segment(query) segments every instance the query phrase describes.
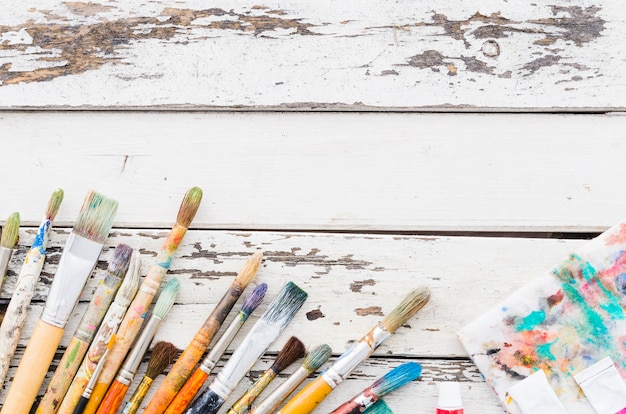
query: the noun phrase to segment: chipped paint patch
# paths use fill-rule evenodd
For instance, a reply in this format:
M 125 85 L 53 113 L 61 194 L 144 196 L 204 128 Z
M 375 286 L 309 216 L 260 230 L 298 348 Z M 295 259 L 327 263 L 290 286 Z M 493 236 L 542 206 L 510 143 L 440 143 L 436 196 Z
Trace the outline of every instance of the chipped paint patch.
M 367 316 L 369 315 L 384 316 L 382 309 L 380 306 L 369 306 L 371 307 L 361 308 L 357 308 L 355 309 L 355 313 L 359 316 Z
M 356 293 L 361 292 L 363 286 L 373 286 L 376 284 L 375 280 L 371 279 L 365 279 L 367 280 L 355 281 L 350 284 L 350 289 L 351 291 Z

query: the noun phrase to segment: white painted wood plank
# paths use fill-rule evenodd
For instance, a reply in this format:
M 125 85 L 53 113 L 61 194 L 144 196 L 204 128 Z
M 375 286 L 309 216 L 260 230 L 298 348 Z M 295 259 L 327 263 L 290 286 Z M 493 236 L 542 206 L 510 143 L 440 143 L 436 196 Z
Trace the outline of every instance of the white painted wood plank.
M 197 228 L 230 229 L 380 230 L 387 231 L 602 231 L 620 220 L 626 212 L 626 201 L 616 190 L 622 177 L 626 177 L 626 146 L 623 141 L 626 117 L 617 115 L 520 115 L 345 113 L 233 113 L 1 112 L 0 118 L 3 158 L 0 167 L 3 184 L 0 221 L 17 209 L 26 224 L 37 225 L 50 193 L 59 186 L 67 190 L 57 221 L 70 227 L 88 190 L 93 188 L 121 202 L 115 225 L 119 227 L 171 227 L 184 191 L 194 184 L 204 189 L 205 197 L 193 225 Z
M 0 107 L 87 108 L 220 108 L 339 109 L 474 110 L 529 109 L 541 111 L 623 109 L 626 89 L 619 70 L 626 58 L 622 43 L 626 13 L 620 3 L 604 0 L 572 4 L 566 1 L 521 3 L 502 0 L 433 2 L 405 0 L 397 2 L 379 1 L 367 7 L 351 1 L 237 3 L 220 0 L 208 4 L 199 0 L 149 2 L 96 0 L 88 3 L 47 0 L 34 2 L 3 2 L 0 8 Z

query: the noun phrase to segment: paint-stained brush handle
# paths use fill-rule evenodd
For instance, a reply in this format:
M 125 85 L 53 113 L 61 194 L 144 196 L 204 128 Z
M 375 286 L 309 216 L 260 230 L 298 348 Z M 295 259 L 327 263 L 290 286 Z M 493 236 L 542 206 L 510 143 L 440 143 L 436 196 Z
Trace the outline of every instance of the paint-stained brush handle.
M 149 390 L 154 380 L 146 376 L 143 376 L 142 380 L 133 394 L 130 400 L 126 404 L 122 413 L 123 414 L 135 414 L 138 410 L 142 401 Z
M 97 412 L 99 414 L 113 414 L 117 412 L 122 403 L 127 391 L 128 391 L 129 386 L 122 383 L 116 380 L 110 387 L 100 405 Z
M 206 381 L 208 377 L 208 374 L 198 367 L 193 373 L 172 401 L 165 412 L 165 414 L 183 414 L 196 395 L 202 386 Z
M 227 414 L 244 414 L 248 412 L 252 404 L 261 393 L 262 393 L 277 375 L 271 370 L 266 370 L 254 383 L 233 405 Z
M 333 390 L 323 378 L 320 375 L 317 379 L 307 385 L 290 400 L 279 412 L 279 414 L 307 414 L 312 412 Z
M 216 393 L 210 388 L 208 388 L 197 397 L 193 402 L 185 414 L 216 414 L 224 403 L 226 401 Z

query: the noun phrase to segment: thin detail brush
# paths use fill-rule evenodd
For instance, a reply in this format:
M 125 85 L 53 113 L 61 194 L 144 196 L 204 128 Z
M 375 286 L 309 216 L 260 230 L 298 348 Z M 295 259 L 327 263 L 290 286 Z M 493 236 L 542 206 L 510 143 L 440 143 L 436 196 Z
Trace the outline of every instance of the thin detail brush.
M 124 407 L 123 414 L 135 414 L 154 380 L 160 374 L 172 363 L 180 351 L 176 346 L 169 342 L 163 341 L 159 341 L 154 345 L 145 375 L 130 399 Z
M 80 399 L 73 412 L 73 414 L 82 414 L 89 400 L 94 386 L 101 372 L 109 351 L 111 347 L 115 342 L 115 334 L 113 334 L 110 339 L 108 344 L 98 363 L 95 368 L 93 373 L 82 394 Z
M 100 325 L 127 272 L 133 250 L 130 246 L 123 244 L 118 244 L 110 261 L 106 271 L 97 288 L 67 348 L 62 357 L 41 401 L 38 406 L 35 414 L 55 414 L 59 408 L 62 401 L 93 339 L 97 329 Z
M 172 278 L 163 289 L 155 305 L 152 315 L 146 323 L 134 346 L 128 355 L 114 382 L 108 390 L 104 398 L 97 411 L 97 414 L 103 414 L 116 413 L 121 405 L 126 394 L 149 346 L 157 331 L 163 319 L 171 309 L 173 305 L 179 290 L 180 284 L 177 278 Z
M 262 261 L 262 253 L 257 250 L 247 261 L 244 267 L 233 281 L 226 292 L 176 362 L 153 396 L 143 414 L 162 414 L 167 408 L 188 379 L 194 368 L 201 359 L 215 334 L 217 333 L 225 319 L 247 286 L 255 276 Z
M 139 287 L 141 272 L 141 260 L 139 254 L 135 251 L 131 256 L 129 268 L 122 284 L 102 321 L 85 357 L 82 362 L 58 410 L 59 414 L 72 414 L 82 395 L 89 381 L 93 378 L 96 367 L 99 365 L 104 353 L 108 348 L 110 343 L 110 339 L 114 336 L 126 312 L 128 307 L 136 294 Z
M 35 328 L 18 368 L 2 409 L 3 414 L 27 414 L 37 395 L 59 344 L 69 317 L 78 300 L 86 282 L 96 263 L 113 223 L 118 204 L 115 200 L 106 197 L 96 192 L 90 192 L 85 199 L 75 226 L 68 238 L 49 292 L 45 307 L 41 317 Z
M 262 401 L 257 405 L 252 408 L 250 414 L 270 414 L 275 412 L 282 403 L 309 375 L 314 372 L 326 362 L 332 354 L 332 349 L 328 344 L 323 344 L 308 352 L 301 366 L 288 378 L 276 388 Z
M 20 217 L 19 213 L 15 212 L 9 216 L 2 230 L 2 233 L 0 239 L 0 290 L 4 281 L 10 260 L 14 249 L 18 241 L 19 237 Z
M 310 383 L 291 399 L 278 413 L 283 414 L 307 414 L 314 410 L 360 363 L 366 359 L 387 339 L 403 324 L 427 303 L 430 297 L 430 290 L 426 287 L 421 287 L 410 292 L 397 307 L 378 324 L 373 328 L 354 345 L 346 351 L 335 361 L 333 365 L 321 374 L 317 379 Z
M 241 380 L 265 351 L 278 337 L 290 322 L 304 303 L 308 294 L 292 282 L 288 282 L 274 299 L 260 319 L 255 324 L 229 359 L 221 371 L 206 390 L 200 394 L 187 410 L 187 414 L 215 414 L 227 399 Z
M 46 211 L 30 249 L 27 253 L 18 277 L 15 288 L 0 328 L 0 386 L 4 383 L 10 363 L 18 344 L 37 282 L 44 264 L 46 255 L 46 250 L 53 221 L 60 207 L 63 197 L 63 190 L 58 189 L 50 197 Z
M 397 367 L 390 371 L 382 377 L 378 379 L 370 386 L 331 412 L 331 414 L 360 414 L 377 401 L 384 396 L 417 378 L 421 375 L 422 369 L 420 364 L 413 362 L 408 362 Z
M 297 337 L 291 336 L 278 354 L 272 366 L 263 373 L 253 384 L 233 405 L 227 414 L 243 414 L 248 412 L 252 404 L 261 393 L 276 377 L 282 371 L 298 359 L 304 356 L 305 352 L 305 346 Z
M 267 284 L 261 283 L 248 295 L 240 311 L 219 339 L 199 366 L 193 373 L 172 401 L 166 410 L 166 414 L 182 413 L 192 400 L 200 388 L 204 383 L 220 359 L 243 325 L 248 319 L 251 314 L 260 304 L 264 298 L 267 290 Z
M 85 414 L 93 414 L 101 402 L 138 333 L 152 301 L 164 277 L 168 270 L 178 248 L 199 207 L 202 197 L 202 189 L 193 186 L 185 195 L 180 207 L 176 221 L 156 258 L 156 262 L 151 266 L 138 292 L 125 315 L 118 330 L 116 344 L 112 349 L 97 384 L 94 389 L 89 403 L 85 410 Z

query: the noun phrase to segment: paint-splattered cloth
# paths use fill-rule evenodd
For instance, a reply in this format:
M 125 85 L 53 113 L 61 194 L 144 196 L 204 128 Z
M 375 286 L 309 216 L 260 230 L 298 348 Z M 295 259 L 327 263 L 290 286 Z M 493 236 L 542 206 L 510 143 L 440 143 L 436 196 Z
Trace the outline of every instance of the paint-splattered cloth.
M 620 224 L 585 244 L 551 272 L 534 280 L 494 308 L 458 332 L 461 342 L 504 406 L 511 413 L 521 413 L 507 392 L 509 388 L 539 369 L 544 371 L 551 386 L 569 413 L 594 413 L 574 379 L 574 375 L 607 356 L 613 360 L 622 378 L 626 378 L 626 224 Z

